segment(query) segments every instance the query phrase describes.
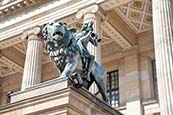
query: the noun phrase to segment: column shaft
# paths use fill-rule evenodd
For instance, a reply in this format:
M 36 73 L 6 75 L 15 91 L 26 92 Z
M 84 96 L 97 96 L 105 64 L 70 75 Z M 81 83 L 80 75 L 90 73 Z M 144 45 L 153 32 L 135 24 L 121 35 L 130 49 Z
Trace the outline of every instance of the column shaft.
M 154 36 L 155 51 L 156 61 L 157 77 L 158 81 L 159 99 L 160 105 L 161 115 L 173 115 L 173 1 L 171 0 L 153 0 L 153 16 Z
M 36 35 L 30 35 L 29 38 L 27 48 L 25 63 L 23 77 L 22 83 L 21 90 L 24 90 L 29 87 L 41 82 L 41 75 L 42 59 L 42 51 L 43 45 L 41 39 Z
M 124 83 L 123 87 L 125 88 L 126 105 L 127 115 L 143 115 L 143 108 L 141 102 L 141 88 L 140 84 L 139 67 L 139 56 L 137 51 L 135 51 L 136 53 L 125 56 L 124 61 L 124 65 L 125 69 L 124 67 L 125 72 L 124 70 L 125 78 L 127 80 L 123 81 L 122 80 L 119 82 L 124 82 L 123 85 Z

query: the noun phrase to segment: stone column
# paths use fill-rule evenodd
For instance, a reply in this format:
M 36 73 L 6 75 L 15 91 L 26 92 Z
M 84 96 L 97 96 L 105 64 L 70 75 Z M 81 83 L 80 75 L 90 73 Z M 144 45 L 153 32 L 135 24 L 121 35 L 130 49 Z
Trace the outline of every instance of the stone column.
M 101 30 L 100 24 L 101 26 L 101 17 L 97 14 L 99 7 L 97 5 L 93 5 L 89 7 L 81 10 L 76 14 L 77 19 L 78 18 L 83 18 L 83 23 L 86 23 L 92 21 L 94 22 L 94 28 L 93 26 L 94 31 L 99 37 L 101 40 L 101 34 L 100 30 L 101 32 L 100 28 Z M 95 61 L 100 64 L 101 64 L 101 44 L 99 43 L 97 47 L 96 47 L 90 43 L 88 45 L 88 49 L 95 57 Z M 97 91 L 98 90 L 96 85 L 94 84 L 93 84 L 90 89 L 90 90 L 94 95 Z
M 156 63 L 157 75 L 158 83 L 159 99 L 160 105 L 161 115 L 173 115 L 173 1 L 171 0 L 153 0 L 153 16 L 154 36 L 154 41 L 155 51 Z
M 39 83 L 41 82 L 41 74 L 42 60 L 42 56 L 43 44 L 41 40 L 41 36 L 39 35 L 41 30 L 40 27 L 37 27 L 33 28 L 24 32 L 21 37 L 23 39 L 28 39 L 27 49 L 26 54 L 25 64 L 24 67 L 23 78 L 21 88 L 21 90 L 24 90 L 29 87 Z
M 125 92 L 124 93 L 124 97 L 126 101 L 126 105 L 127 115 L 143 115 L 143 108 L 141 102 L 141 89 L 140 82 L 139 65 L 139 58 L 137 49 L 133 49 L 135 50 L 127 51 L 126 51 L 124 59 L 124 70 L 125 78 L 119 78 L 121 79 L 120 83 L 123 87 Z

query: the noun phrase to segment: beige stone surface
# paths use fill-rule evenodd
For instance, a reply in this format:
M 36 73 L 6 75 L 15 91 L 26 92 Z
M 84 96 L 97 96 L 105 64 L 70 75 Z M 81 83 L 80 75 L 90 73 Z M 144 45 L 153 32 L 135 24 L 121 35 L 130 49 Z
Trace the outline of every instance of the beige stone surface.
M 145 115 L 151 114 L 156 115 L 158 114 L 159 115 L 160 111 L 159 103 L 155 100 L 151 100 L 147 102 L 143 102 L 144 107 Z
M 142 51 L 151 50 L 149 49 L 154 49 L 154 45 L 153 34 L 153 30 L 151 30 L 137 34 L 137 40 L 136 38 L 139 49 L 140 53 Z
M 143 115 L 142 112 L 141 108 L 142 110 L 141 105 L 141 101 L 139 100 L 134 100 L 130 102 L 127 102 L 126 107 L 127 109 L 127 113 L 125 114 L 130 115 Z
M 4 106 L 0 106 L 0 114 L 3 115 L 7 115 L 14 114 L 19 115 L 30 114 L 34 115 L 45 114 L 53 114 L 62 115 L 60 114 L 69 115 L 113 115 L 111 114 L 117 115 L 121 115 L 121 114 L 111 107 L 109 106 L 105 103 L 97 98 L 86 90 L 82 88 L 78 89 L 71 87 L 68 86 L 68 80 L 66 79 L 58 79 L 50 81 L 49 81 L 45 83 L 42 83 L 36 86 L 34 86 L 27 90 L 14 93 L 11 98 L 11 103 Z M 33 94 L 35 95 L 30 95 Z
M 2 98 L 3 92 L 2 87 L 1 83 L 2 85 L 2 79 L 0 77 L 0 104 L 2 104 Z
M 60 74 L 59 71 L 52 62 L 47 63 L 42 65 L 42 69 L 41 72 L 42 70 L 41 76 L 42 82 L 43 82 L 53 79 L 57 78 L 59 75 Z
M 148 30 L 147 28 L 150 27 L 152 28 L 152 23 L 145 22 L 149 14 L 150 17 L 152 7 L 150 7 L 152 1 L 146 0 L 140 1 L 120 0 L 98 0 L 94 1 L 90 0 L 65 0 L 59 1 L 55 0 L 47 1 L 45 0 L 45 2 L 36 4 L 36 6 L 21 6 L 29 8 L 27 10 L 23 10 L 17 13 L 13 12 L 12 13 L 10 9 L 7 13 L 14 14 L 9 17 L 5 17 L 4 19 L 0 20 L 0 37 L 0 61 L 2 61 L 4 56 L 6 57 L 5 63 L 7 67 L 4 68 L 13 68 L 18 66 L 23 69 L 18 69 L 11 73 L 5 75 L 0 75 L 0 95 L 1 104 L 6 104 L 7 102 L 6 92 L 10 90 L 19 91 L 21 86 L 22 77 L 25 58 L 26 52 L 25 50 L 26 46 L 20 47 L 24 42 L 20 37 L 23 31 L 27 29 L 36 25 L 43 25 L 43 24 L 53 20 L 65 22 L 70 25 L 74 25 L 82 20 L 76 18 L 75 15 L 77 12 L 90 6 L 96 4 L 99 6 L 98 14 L 101 18 L 101 22 L 98 24 L 102 25 L 105 21 L 106 22 L 104 27 L 109 26 L 113 27 L 114 31 L 110 30 L 112 28 L 107 28 L 108 35 L 106 35 L 106 40 L 104 37 L 105 44 L 100 47 L 102 48 L 101 57 L 102 63 L 106 70 L 106 71 L 119 70 L 119 86 L 120 106 L 124 109 L 120 109 L 121 113 L 127 114 L 127 110 L 130 108 L 135 110 L 137 108 L 132 104 L 128 104 L 128 108 L 126 108 L 126 104 L 131 100 L 135 100 L 136 98 L 140 97 L 145 114 L 154 114 L 159 113 L 159 105 L 156 106 L 152 104 L 153 92 L 153 84 L 151 72 L 151 60 L 155 59 L 154 50 L 153 31 L 152 29 Z M 51 62 L 47 62 L 42 64 L 41 81 L 44 82 L 55 79 L 60 74 Z M 45 113 L 45 115 L 50 114 L 64 114 L 64 115 L 68 113 L 76 115 L 79 114 L 74 109 L 66 107 L 62 109 L 56 108 L 56 110 L 43 110 Z M 134 25 L 138 26 L 137 23 L 141 23 L 138 28 L 143 30 L 147 29 L 147 31 L 136 33 L 132 31 L 135 30 Z M 126 46 L 126 42 L 131 43 L 132 48 L 122 49 Z M 101 36 L 105 37 L 105 33 L 103 26 L 100 30 Z M 8 114 L 16 114 L 17 112 L 22 113 L 21 109 L 20 110 L 12 111 Z M 142 13 L 137 19 L 134 15 L 130 15 L 134 13 Z M 122 13 L 124 13 L 125 17 L 117 13 L 117 9 L 121 10 Z M 128 21 L 134 22 L 137 20 L 139 20 L 131 26 L 129 25 Z M 34 94 L 30 94 L 31 98 L 36 93 L 43 91 L 37 91 L 39 92 L 33 90 Z M 123 36 L 121 38 L 117 37 L 115 33 L 121 34 Z M 29 108 L 25 110 L 26 113 L 32 110 Z M 146 101 L 151 102 L 151 103 L 144 104 L 142 103 Z M 145 26 L 146 28 L 140 28 Z M 118 45 L 119 41 L 121 44 Z M 138 103 L 139 107 L 141 105 Z M 154 23 L 157 21 L 153 21 Z M 133 55 L 137 55 L 136 57 Z M 8 63 L 11 61 L 12 63 Z M 152 15 L 151 20 L 152 22 Z M 139 95 L 140 93 L 141 97 Z
M 1 90 L 2 92 L 0 94 L 1 100 L 1 104 L 6 104 L 7 102 L 7 98 L 6 93 L 9 91 L 15 91 L 13 92 L 18 91 L 19 91 L 21 87 L 22 75 L 22 74 L 18 72 L 18 73 L 13 74 L 13 76 L 10 75 L 0 79 L 1 82 L 0 87 L 1 85 Z
M 22 67 L 24 67 L 25 57 L 26 56 L 13 47 L 11 47 L 1 50 L 2 55 L 6 56 L 7 58 L 11 60 L 15 63 Z
M 49 80 L 49 81 L 38 84 L 27 88 L 23 91 L 19 91 L 14 93 L 13 95 L 12 93 L 11 100 L 12 104 L 14 102 L 16 102 L 27 99 L 34 97 L 42 96 L 42 95 L 46 94 L 59 90 L 66 89 L 64 88 L 68 87 L 68 82 L 65 78 L 65 80 L 53 79 L 54 80 Z
M 136 35 L 133 30 L 132 31 L 129 27 L 122 19 L 115 11 L 111 10 L 112 11 L 107 11 L 106 13 L 109 17 L 110 22 L 121 34 L 122 32 L 123 37 L 124 35 L 125 37 L 133 46 L 136 42 Z
M 140 59 L 141 60 L 140 63 L 140 75 L 141 85 L 142 95 L 141 95 L 143 100 L 150 99 L 150 98 L 154 98 L 154 93 L 153 89 L 154 91 L 153 80 L 152 70 L 151 61 L 154 60 L 145 54 L 145 56 L 141 56 Z

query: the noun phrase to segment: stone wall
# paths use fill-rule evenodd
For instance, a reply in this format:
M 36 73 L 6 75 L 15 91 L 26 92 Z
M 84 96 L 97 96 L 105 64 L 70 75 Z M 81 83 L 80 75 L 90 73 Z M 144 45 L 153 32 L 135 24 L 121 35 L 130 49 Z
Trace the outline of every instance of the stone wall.
M 50 115 L 54 114 L 59 115 L 122 115 L 121 113 L 109 106 L 105 103 L 90 93 L 85 89 L 81 88 L 77 89 L 73 87 L 69 87 L 69 81 L 66 79 L 54 79 L 56 80 L 52 80 L 42 83 L 38 84 L 29 88 L 24 91 L 20 91 L 13 94 L 12 93 L 11 99 L 11 103 L 4 106 L 0 106 L 0 114 L 3 115 L 13 115 L 11 114 L 20 115 L 29 114 L 36 115 L 40 114 L 45 115 Z
M 155 58 L 154 53 L 154 47 L 152 30 L 145 32 L 137 35 L 136 42 L 137 40 L 137 47 L 133 49 L 129 49 L 128 51 L 120 50 L 120 48 L 117 52 L 115 49 L 113 53 L 112 50 L 110 50 L 113 46 L 112 47 L 109 43 L 107 46 L 107 50 L 106 51 L 106 46 L 104 46 L 105 50 L 102 53 L 103 57 L 106 57 L 110 57 L 108 56 L 114 55 L 114 58 L 109 58 L 109 62 L 106 58 L 105 59 L 103 58 L 103 64 L 107 71 L 117 70 L 118 68 L 119 72 L 119 80 L 120 86 L 119 84 L 120 98 L 120 106 L 126 106 L 126 103 L 131 100 L 141 99 L 142 105 L 142 107 L 144 110 L 144 115 L 146 110 L 147 109 L 144 109 L 145 106 L 145 102 L 149 103 L 153 103 L 154 98 L 152 73 L 151 62 Z M 157 105 L 156 109 L 158 113 L 159 111 L 159 107 Z M 156 99 L 155 103 L 158 104 L 158 102 Z M 122 109 L 123 111 L 126 109 Z
M 14 91 L 12 92 L 19 91 L 21 86 L 22 74 L 18 73 L 15 74 L 11 75 L 10 75 L 6 77 L 4 77 L 0 79 L 1 81 L 2 94 L 1 92 L 0 94 L 1 100 L 1 104 L 5 104 L 8 103 L 8 99 L 6 95 L 7 92 L 10 91 Z

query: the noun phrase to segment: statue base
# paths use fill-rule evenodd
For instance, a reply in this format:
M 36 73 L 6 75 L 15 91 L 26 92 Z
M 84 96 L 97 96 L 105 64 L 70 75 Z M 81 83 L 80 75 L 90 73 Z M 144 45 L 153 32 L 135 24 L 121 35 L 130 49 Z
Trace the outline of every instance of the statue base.
M 113 108 L 108 105 L 86 90 L 87 89 L 81 88 L 77 89 L 73 87 L 70 86 L 70 83 L 68 79 L 64 78 L 65 79 L 57 79 L 51 80 L 47 82 L 41 83 L 32 87 L 29 88 L 24 91 L 22 91 L 16 92 L 11 95 L 11 103 L 10 103 L 6 105 L 0 106 L 0 114 L 3 115 L 14 115 L 12 114 L 19 115 L 27 114 L 38 115 L 38 114 L 45 115 L 123 115 L 117 111 Z

